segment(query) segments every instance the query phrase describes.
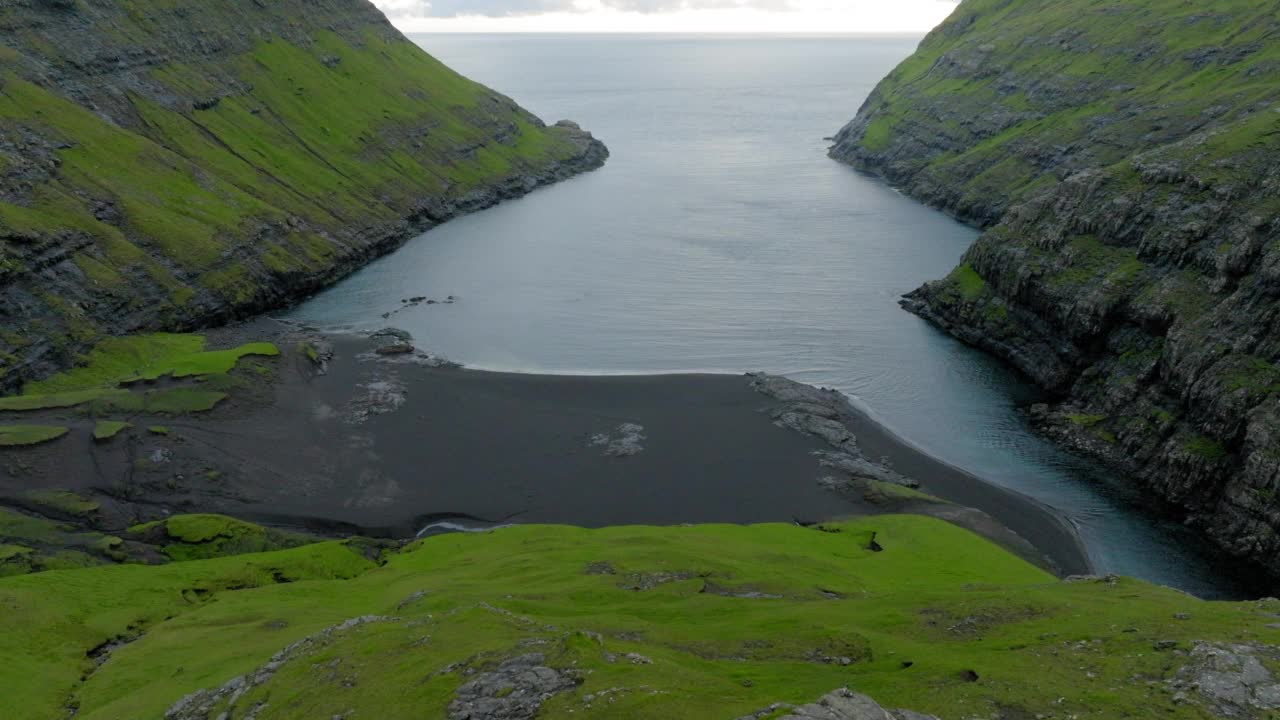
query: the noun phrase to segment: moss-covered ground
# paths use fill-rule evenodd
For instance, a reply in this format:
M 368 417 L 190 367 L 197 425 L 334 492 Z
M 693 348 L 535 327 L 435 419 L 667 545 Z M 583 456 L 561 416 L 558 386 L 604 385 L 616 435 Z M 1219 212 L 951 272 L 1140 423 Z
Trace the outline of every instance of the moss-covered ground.
M 209 411 L 228 398 L 237 381 L 230 375 L 245 357 L 274 358 L 280 354 L 275 345 L 267 342 L 252 342 L 228 349 L 208 350 L 203 335 L 159 333 L 109 338 L 97 344 L 76 367 L 37 382 L 28 383 L 21 394 L 0 398 L 0 412 L 15 413 L 19 417 L 73 408 L 95 420 L 90 432 L 96 441 L 106 441 L 130 427 L 132 418 L 148 415 L 175 416 Z M 68 426 L 36 424 L 0 424 L 0 446 L 28 446 L 57 439 L 69 433 Z M 150 431 L 161 435 L 168 431 L 164 426 L 152 425 Z M 163 386 L 148 387 L 163 379 Z
M 93 430 L 93 436 L 96 441 L 104 441 L 109 440 L 132 426 L 131 424 L 125 421 L 111 420 L 101 420 L 96 423 Z
M 115 534 L 92 529 L 101 505 L 93 499 L 68 491 L 32 491 L 10 501 L 25 510 L 0 507 L 0 552 L 0 577 L 52 570 L 132 563 L 154 564 L 280 550 L 317 542 L 317 538 L 300 533 L 259 526 L 222 516 L 202 515 L 182 515 L 137 525 Z
M 196 514 L 176 516 L 131 527 L 126 534 L 127 538 L 150 542 L 160 547 L 166 556 L 175 561 L 194 560 L 290 548 L 314 542 L 315 538 L 297 533 L 268 528 L 219 515 Z
M 0 549 L 0 576 L 18 575 L 50 570 L 87 567 L 118 562 L 118 558 L 108 554 L 114 550 L 119 540 L 101 533 L 78 530 L 70 525 L 52 521 L 0 507 Z
M 34 445 L 54 440 L 68 433 L 68 428 L 59 426 L 35 425 L 0 425 L 0 447 L 13 447 Z
M 199 335 L 157 333 L 108 338 L 97 344 L 77 367 L 40 381 L 26 384 L 22 396 L 29 402 L 38 402 L 37 398 L 52 397 L 57 398 L 74 393 L 117 390 L 120 386 L 167 376 L 175 378 L 223 374 L 233 369 L 241 358 L 248 356 L 278 356 L 280 351 L 271 343 L 255 342 L 224 350 L 205 350 L 205 337 Z M 28 409 L 16 398 L 0 399 L 0 409 Z
M 61 515 L 79 518 L 88 516 L 100 509 L 100 503 L 74 492 L 63 490 L 33 490 L 23 493 L 23 499 L 27 502 L 42 510 L 52 512 Z
M 885 516 L 809 529 L 788 525 L 584 529 L 521 525 L 485 534 L 454 534 L 419 541 L 377 563 L 342 543 L 328 542 L 283 551 L 145 567 L 122 566 L 48 572 L 0 580 L 1 716 L 60 719 L 74 706 L 77 718 L 157 717 L 182 696 L 253 670 L 285 646 L 359 615 L 386 617 L 316 641 L 239 700 L 231 718 L 265 701 L 262 718 L 367 717 L 439 717 L 468 672 L 493 666 L 503 658 L 538 650 L 552 666 L 576 671 L 582 686 L 547 701 L 543 717 L 735 717 L 779 701 L 801 702 L 846 685 L 893 705 L 951 717 L 1208 718 L 1196 703 L 1175 703 L 1161 685 L 1178 667 L 1178 651 L 1194 639 L 1276 642 L 1275 603 L 1211 603 L 1135 581 L 1063 583 L 953 525 L 921 516 Z M 167 532 L 199 540 L 225 532 L 224 519 L 196 518 L 179 522 Z M 105 661 L 91 650 L 112 639 L 122 640 Z M 586 697 L 613 688 L 607 701 Z M 869 549 L 872 531 L 881 550 Z

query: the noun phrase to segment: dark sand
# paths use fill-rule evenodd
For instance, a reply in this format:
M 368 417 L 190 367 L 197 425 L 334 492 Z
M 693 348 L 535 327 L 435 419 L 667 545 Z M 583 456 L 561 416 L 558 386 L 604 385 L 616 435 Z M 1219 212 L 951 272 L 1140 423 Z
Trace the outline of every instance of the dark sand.
M 285 355 L 259 364 L 273 370 L 274 381 L 254 380 L 209 414 L 178 418 L 136 417 L 134 431 L 102 444 L 88 436 L 92 421 L 76 411 L 58 411 L 6 420 L 71 424 L 71 435 L 40 447 L 4 450 L 0 497 L 15 505 L 30 488 L 60 488 L 92 493 L 105 504 L 97 524 L 110 527 L 171 512 L 215 512 L 325 532 L 357 532 L 407 538 L 438 521 L 478 528 L 507 522 L 572 524 L 586 526 L 723 522 L 811 521 L 891 511 L 925 512 L 964 524 L 1036 560 L 1036 549 L 1061 573 L 1087 572 L 1088 564 L 1076 535 L 1054 513 L 1026 497 L 996 487 L 919 452 L 852 407 L 841 415 L 867 457 L 886 457 L 897 472 L 919 479 L 927 492 L 991 516 L 936 502 L 867 500 L 855 493 L 829 491 L 817 482 L 833 472 L 819 464 L 816 450 L 829 449 L 822 439 L 776 425 L 772 419 L 781 402 L 754 390 L 746 377 L 722 375 L 595 377 L 506 374 L 427 366 L 419 355 L 373 357 L 371 340 L 353 337 L 329 338 L 335 354 L 322 374 L 298 347 L 300 335 L 261 321 L 211 334 L 211 341 L 226 344 L 275 336 Z M 153 424 L 167 425 L 171 434 L 159 437 L 143 430 Z

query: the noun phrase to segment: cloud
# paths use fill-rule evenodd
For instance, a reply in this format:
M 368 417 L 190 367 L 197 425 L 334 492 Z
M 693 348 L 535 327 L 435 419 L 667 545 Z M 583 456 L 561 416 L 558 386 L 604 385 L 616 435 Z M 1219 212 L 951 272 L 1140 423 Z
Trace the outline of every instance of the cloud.
M 501 17 L 539 14 L 555 12 L 573 12 L 577 10 L 574 0 L 376 0 L 375 4 L 392 20 L 417 17 L 443 17 L 472 16 Z
M 372 0 L 393 22 L 405 32 L 475 31 L 576 32 L 828 32 L 840 30 L 852 32 L 926 32 L 954 10 L 957 0 Z
M 394 20 L 398 19 L 427 16 L 431 3 L 426 0 L 375 0 L 374 4 L 390 19 Z
M 465 16 L 508 17 L 555 13 L 575 13 L 588 12 L 601 8 L 612 10 L 646 14 L 695 10 L 745 8 L 776 11 L 793 10 L 791 0 L 597 0 L 593 2 L 581 2 L 577 0 L 375 0 L 375 4 L 392 20 L 420 17 L 443 18 Z
M 795 8 L 789 0 L 600 0 L 604 7 L 621 11 L 645 13 L 673 12 L 685 10 L 748 8 L 778 11 L 787 11 Z

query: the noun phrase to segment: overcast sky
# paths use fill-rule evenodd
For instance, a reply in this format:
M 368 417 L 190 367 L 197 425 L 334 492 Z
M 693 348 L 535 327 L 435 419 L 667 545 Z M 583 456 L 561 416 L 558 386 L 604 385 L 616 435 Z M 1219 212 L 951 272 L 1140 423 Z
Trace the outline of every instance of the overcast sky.
M 957 0 L 373 0 L 400 29 L 409 32 L 440 31 L 653 32 L 924 32 L 935 26 L 955 8 Z

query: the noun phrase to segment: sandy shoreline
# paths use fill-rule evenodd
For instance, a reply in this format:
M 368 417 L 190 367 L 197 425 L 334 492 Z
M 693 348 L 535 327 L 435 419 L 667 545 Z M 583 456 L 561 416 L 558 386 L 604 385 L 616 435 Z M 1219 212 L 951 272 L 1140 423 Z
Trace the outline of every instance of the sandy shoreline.
M 888 458 L 899 471 L 909 476 L 922 478 L 931 494 L 957 504 L 981 509 L 1038 548 L 1058 548 L 1054 551 L 1042 550 L 1057 560 L 1061 567 L 1074 574 L 1085 574 L 1093 569 L 1087 550 L 1074 525 L 1054 509 L 1027 495 L 998 485 L 931 455 L 897 434 L 863 410 L 852 405 L 853 415 L 849 424 L 868 453 Z
M 396 339 L 322 335 L 265 319 L 209 332 L 210 342 L 221 346 L 271 338 L 284 352 L 209 413 L 173 418 L 131 417 L 137 429 L 163 422 L 171 432 L 163 436 L 137 431 L 108 443 L 95 443 L 80 426 L 92 421 L 73 411 L 50 411 L 38 419 L 69 424 L 72 434 L 53 443 L 5 452 L 21 459 L 22 474 L 0 469 L 0 503 L 22 506 L 22 494 L 34 488 L 71 490 L 91 495 L 104 506 L 95 521 L 101 530 L 173 512 L 214 512 L 330 534 L 357 533 L 406 538 L 435 522 L 478 528 L 508 522 L 594 526 L 639 524 L 805 522 L 889 512 L 917 512 L 950 519 L 1063 574 L 1088 572 L 1089 563 L 1079 539 L 1061 518 L 1035 501 L 940 462 L 899 439 L 837 394 L 777 379 L 778 386 L 806 396 L 782 398 L 757 391 L 758 379 L 739 375 L 563 376 L 486 372 L 437 363 L 421 351 L 382 355 L 373 350 Z M 877 492 L 860 470 L 832 468 L 835 450 L 883 477 L 907 476 L 947 503 L 928 502 L 915 495 Z M 806 412 L 837 418 L 853 437 L 847 440 L 795 430 L 795 421 L 829 423 Z M 333 355 L 322 369 L 307 348 Z

